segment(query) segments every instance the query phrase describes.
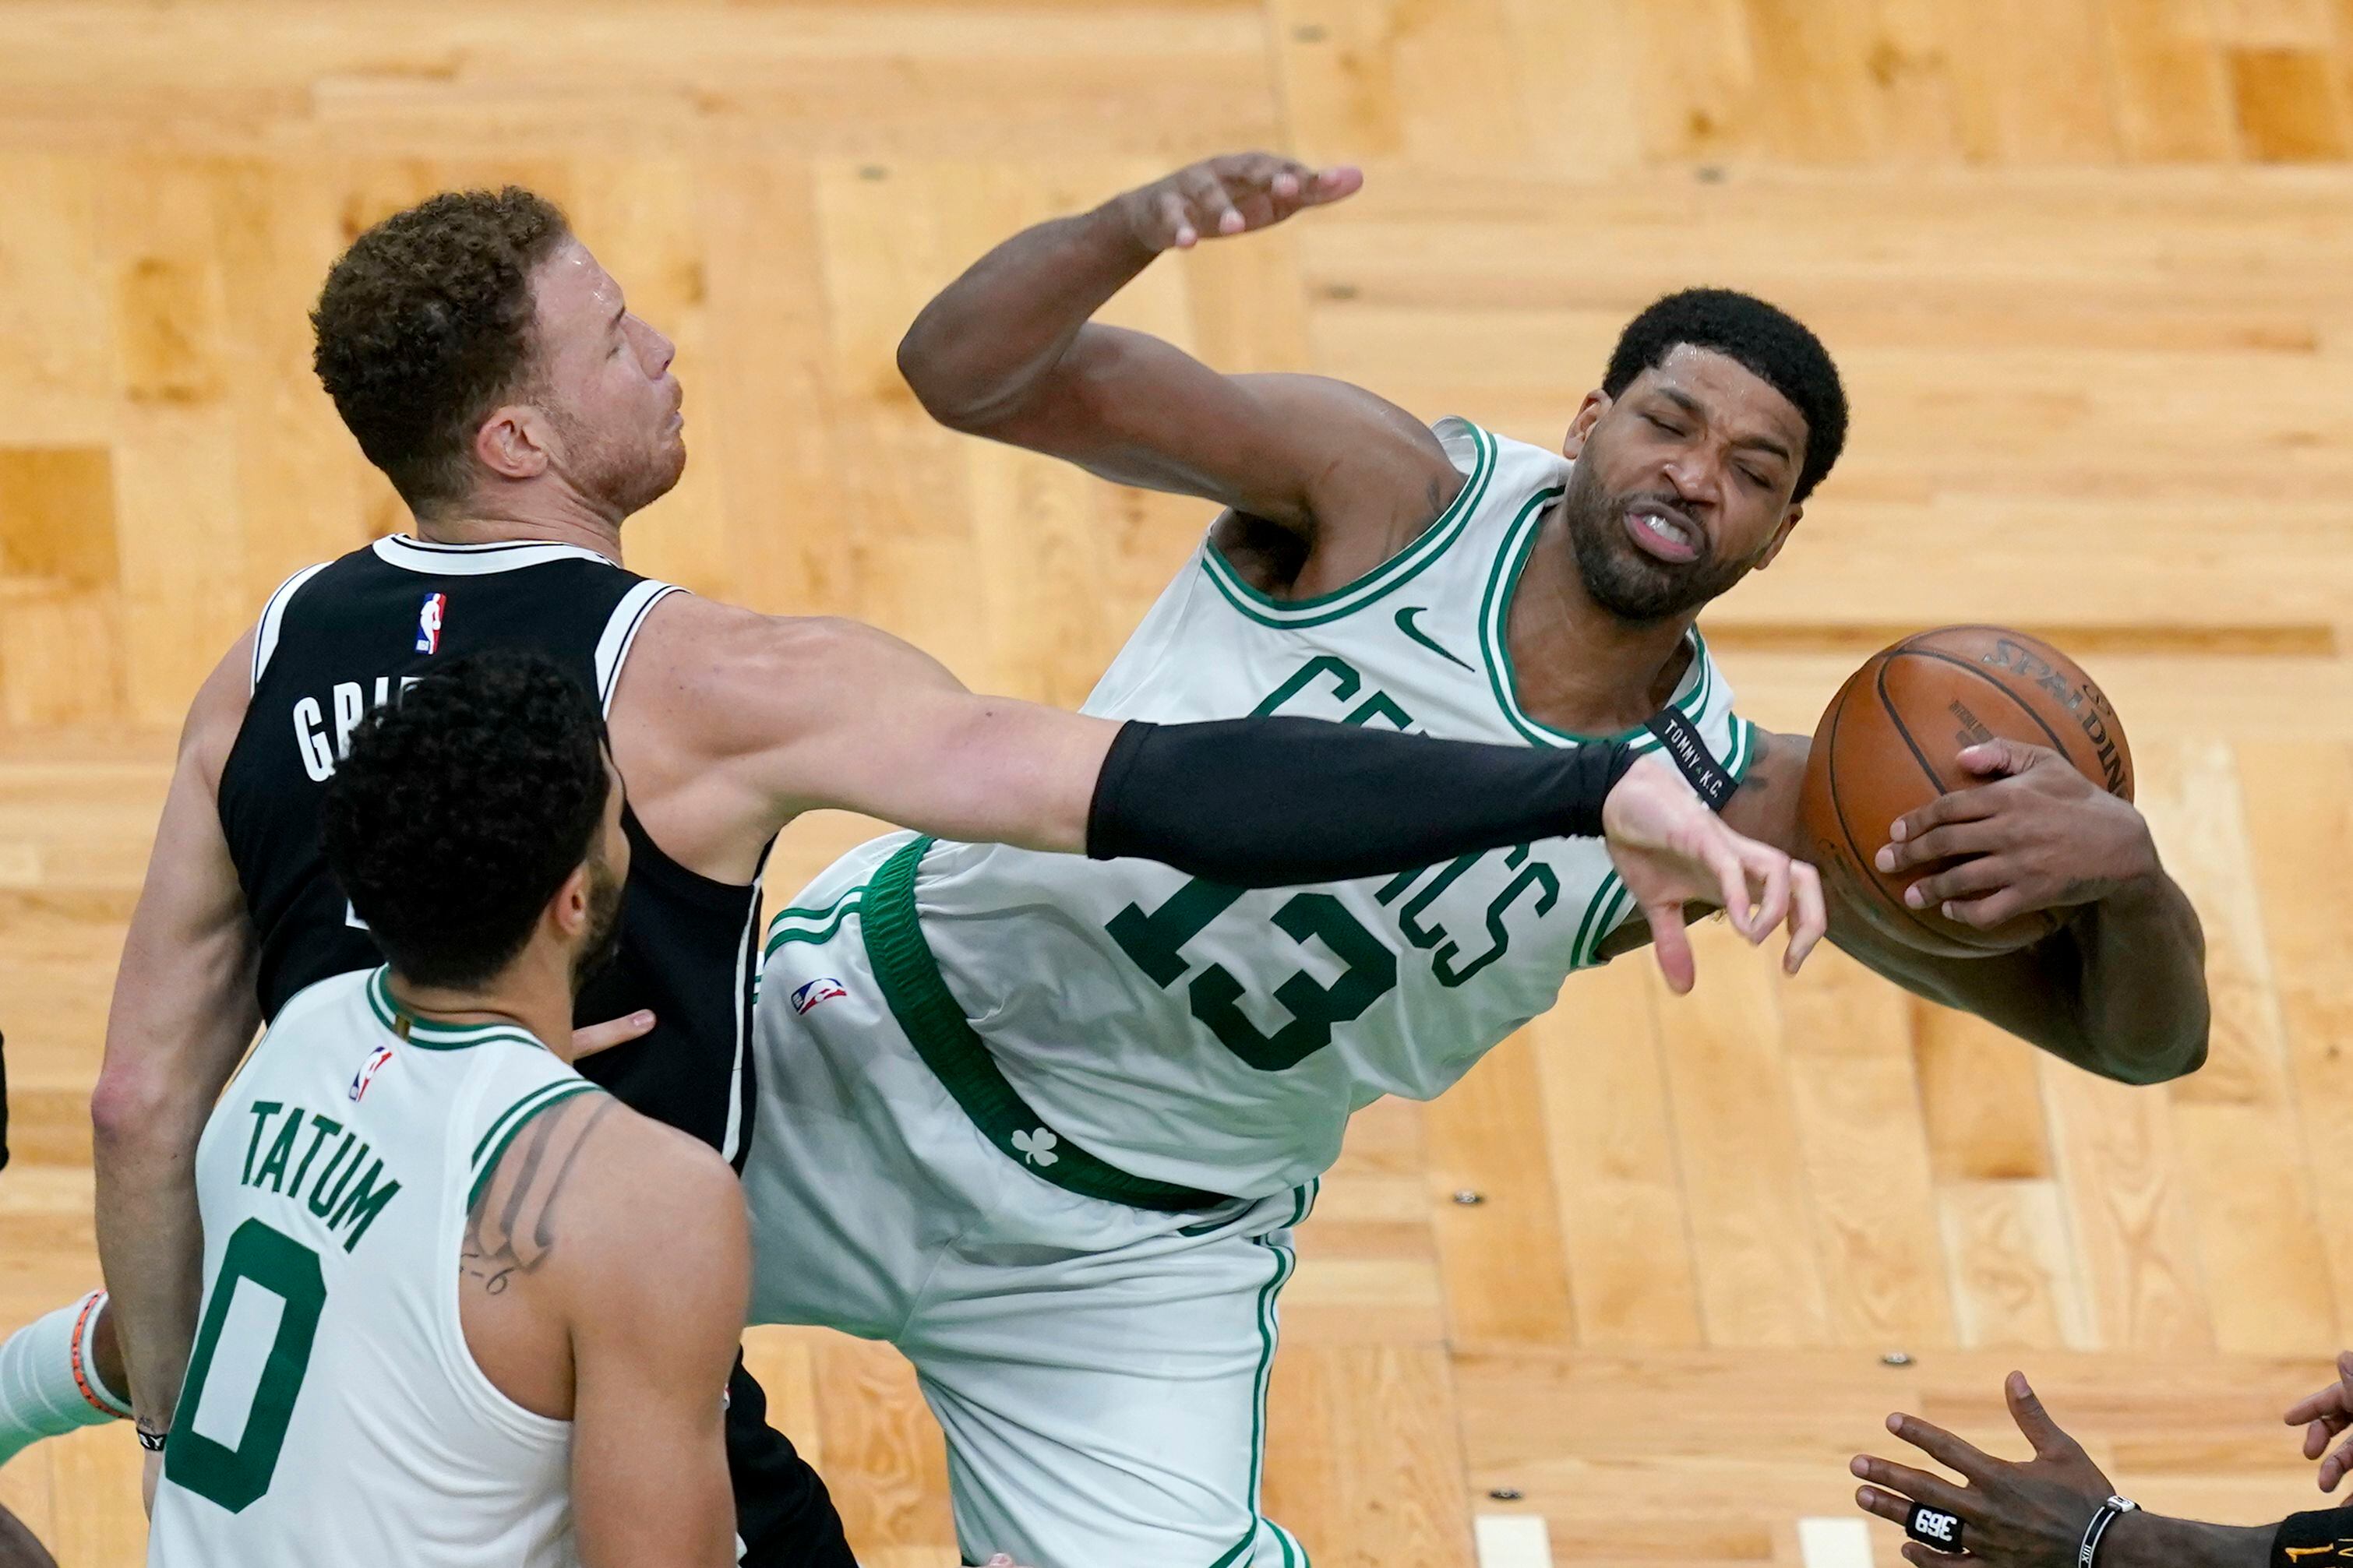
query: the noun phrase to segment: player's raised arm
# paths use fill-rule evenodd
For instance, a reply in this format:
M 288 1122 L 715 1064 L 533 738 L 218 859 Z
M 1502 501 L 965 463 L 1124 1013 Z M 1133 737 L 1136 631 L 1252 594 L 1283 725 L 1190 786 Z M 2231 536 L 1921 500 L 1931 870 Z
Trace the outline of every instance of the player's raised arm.
M 1091 212 L 1039 225 L 997 246 L 927 305 L 901 342 L 898 364 L 924 407 L 947 426 L 1066 458 L 1115 482 L 1201 497 L 1310 538 L 1324 520 L 1341 518 L 1371 534 L 1413 533 L 1438 515 L 1462 483 L 1434 436 L 1409 414 L 1358 387 L 1316 376 L 1222 374 L 1161 339 L 1091 321 L 1092 315 L 1165 250 L 1264 229 L 1306 209 L 1344 200 L 1363 184 L 1354 168 L 1316 170 L 1269 153 L 1215 157 L 1113 198 Z
M 1454 742 L 1367 727 L 1276 717 L 1162 725 L 1109 721 L 971 691 L 928 655 L 870 626 L 827 619 L 776 619 L 679 595 L 653 612 L 624 680 L 647 683 L 634 710 L 664 728 L 664 745 L 641 753 L 617 742 L 617 759 L 639 802 L 698 795 L 699 810 L 666 812 L 655 829 L 686 862 L 722 862 L 745 847 L 693 842 L 691 823 L 727 825 L 748 839 L 807 809 L 849 808 L 944 837 L 1096 857 L 1155 858 L 1191 874 L 1238 886 L 1285 886 L 1398 873 L 1475 851 L 1556 837 L 1603 837 L 1646 906 L 1678 897 L 1712 898 L 1736 908 L 1736 924 L 1754 942 L 1788 920 L 1797 960 L 1822 930 L 1810 872 L 1793 878 L 1788 855 L 1730 831 L 1663 763 L 1641 763 L 1619 743 L 1560 749 Z M 1688 952 L 1670 942 L 1660 959 L 1679 990 L 1690 984 Z M 668 700 L 689 687 L 704 695 L 698 704 Z
M 202 1240 L 193 1169 L 196 1142 L 216 1100 L 259 1026 L 253 978 L 255 948 L 240 888 L 215 805 L 220 771 L 247 706 L 252 640 L 248 633 L 205 681 L 188 714 L 142 890 L 131 920 L 108 1019 L 103 1064 L 92 1098 L 98 1242 L 111 1297 L 107 1313 L 123 1353 L 134 1405 L 142 1423 L 168 1427 L 194 1336 L 201 1286 Z
M 581 1559 L 586 1568 L 630 1568 L 657 1563 L 682 1568 L 721 1568 L 734 1562 L 734 1510 L 724 1451 L 724 1394 L 744 1321 L 750 1278 L 750 1246 L 743 1199 L 732 1170 L 708 1147 L 595 1095 L 607 1112 L 584 1133 L 583 1158 L 564 1163 L 574 1187 L 551 1212 L 558 1226 L 544 1271 L 568 1321 L 574 1374 L 572 1498 Z

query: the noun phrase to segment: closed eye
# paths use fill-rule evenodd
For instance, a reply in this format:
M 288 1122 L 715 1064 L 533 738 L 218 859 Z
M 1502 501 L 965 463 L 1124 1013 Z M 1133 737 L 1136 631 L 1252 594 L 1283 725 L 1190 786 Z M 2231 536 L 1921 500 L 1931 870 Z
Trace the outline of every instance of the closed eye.
M 1651 426 L 1666 435 L 1679 437 L 1684 433 L 1678 427 L 1652 414 L 1646 413 L 1641 416 Z

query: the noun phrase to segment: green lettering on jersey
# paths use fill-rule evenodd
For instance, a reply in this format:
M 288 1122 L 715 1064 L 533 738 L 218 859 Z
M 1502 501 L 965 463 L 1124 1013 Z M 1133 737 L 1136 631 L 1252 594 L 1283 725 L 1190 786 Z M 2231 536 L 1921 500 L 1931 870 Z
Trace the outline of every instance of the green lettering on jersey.
M 314 1131 L 313 1141 L 295 1172 L 290 1185 L 293 1194 L 299 1196 L 302 1191 L 303 1182 L 317 1153 L 327 1137 L 342 1130 L 342 1123 L 314 1112 L 310 1119 Z
M 305 1115 L 303 1109 L 296 1105 L 290 1111 L 249 1184 L 258 1188 L 267 1180 L 273 1192 L 282 1193 L 284 1174 Z
M 306 1203 L 315 1216 L 324 1219 L 342 1193 L 343 1184 L 340 1184 L 330 1193 L 328 1184 L 358 1142 L 356 1134 L 346 1131 L 334 1153 L 331 1156 L 329 1165 L 322 1170 Z M 363 1152 L 367 1146 L 359 1144 Z M 350 1178 L 346 1170 L 345 1182 Z
M 400 1183 L 393 1180 L 378 1189 L 375 1183 L 385 1168 L 379 1157 L 327 1222 L 331 1229 L 339 1228 L 349 1223 L 353 1227 L 343 1242 L 347 1255 L 353 1249 L 376 1215 L 400 1189 Z
M 1337 700 L 1345 701 L 1355 696 L 1362 683 L 1361 673 L 1345 661 L 1331 655 L 1322 655 L 1309 661 L 1274 690 L 1253 710 L 1251 716 L 1261 717 L 1275 713 L 1319 676 L 1328 675 L 1333 678 L 1333 694 Z
M 257 1100 L 251 1104 L 251 1112 L 255 1120 L 255 1124 L 245 1160 L 240 1183 L 248 1185 L 253 1180 L 255 1157 L 259 1146 L 261 1137 L 270 1118 L 284 1108 L 281 1102 Z

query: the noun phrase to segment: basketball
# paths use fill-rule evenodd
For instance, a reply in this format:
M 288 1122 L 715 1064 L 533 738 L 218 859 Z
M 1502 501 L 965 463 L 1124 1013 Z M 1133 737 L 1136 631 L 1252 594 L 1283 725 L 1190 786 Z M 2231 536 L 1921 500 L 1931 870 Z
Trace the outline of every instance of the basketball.
M 1955 626 L 1917 633 L 1877 653 L 1844 682 L 1818 723 L 1803 786 L 1802 824 L 1810 855 L 1826 879 L 1886 936 L 1917 950 L 1946 956 L 1979 956 L 2022 948 L 2055 930 L 2056 916 L 2041 910 L 1983 931 L 1903 903 L 1905 888 L 1952 861 L 1882 875 L 1872 863 L 1897 819 L 1943 794 L 1989 782 L 1963 770 L 1957 758 L 1967 748 L 1998 737 L 2052 748 L 2096 785 L 2129 802 L 2134 793 L 2133 763 L 2122 724 L 2105 694 L 2067 655 L 2032 636 L 1993 626 Z

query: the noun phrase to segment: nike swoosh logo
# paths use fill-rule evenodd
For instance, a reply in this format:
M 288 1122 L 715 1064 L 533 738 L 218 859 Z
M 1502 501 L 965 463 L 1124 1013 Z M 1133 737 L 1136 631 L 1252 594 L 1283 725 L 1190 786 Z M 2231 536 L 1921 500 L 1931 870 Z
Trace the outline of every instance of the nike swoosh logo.
M 1407 637 L 1465 670 L 1475 672 L 1475 668 L 1447 650 L 1413 624 L 1413 617 L 1426 610 L 1427 606 L 1405 606 L 1397 612 L 1394 618 L 1396 626 Z

